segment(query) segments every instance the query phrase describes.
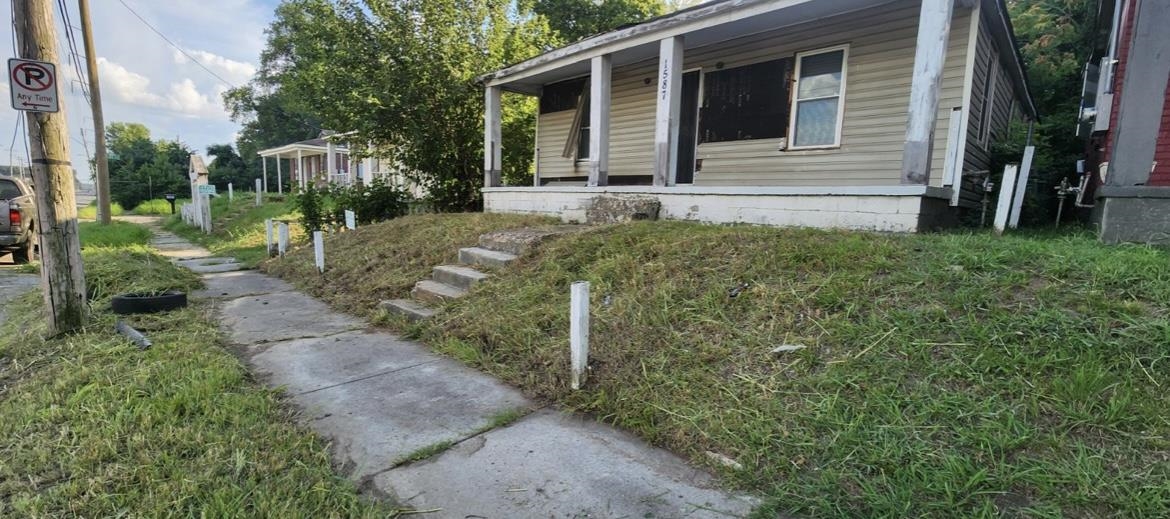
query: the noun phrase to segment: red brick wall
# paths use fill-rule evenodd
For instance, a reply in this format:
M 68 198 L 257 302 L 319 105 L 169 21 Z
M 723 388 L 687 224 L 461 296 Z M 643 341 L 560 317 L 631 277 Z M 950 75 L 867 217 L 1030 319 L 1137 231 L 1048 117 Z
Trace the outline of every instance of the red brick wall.
M 1126 16 L 1121 28 L 1121 33 L 1119 39 L 1118 62 L 1112 88 L 1115 93 L 1110 111 L 1110 128 L 1105 137 L 1105 145 L 1104 156 L 1106 161 L 1112 161 L 1113 144 L 1113 131 L 1116 127 L 1118 118 L 1122 87 L 1131 46 L 1131 36 L 1134 26 L 1134 17 L 1132 13 L 1136 6 L 1134 0 L 1121 0 L 1126 1 L 1127 5 L 1122 11 L 1122 16 Z
M 1154 158 L 1156 165 L 1150 178 L 1149 184 L 1157 186 L 1170 186 L 1170 81 L 1168 81 L 1163 109 L 1161 126 L 1159 132 L 1158 140 Z

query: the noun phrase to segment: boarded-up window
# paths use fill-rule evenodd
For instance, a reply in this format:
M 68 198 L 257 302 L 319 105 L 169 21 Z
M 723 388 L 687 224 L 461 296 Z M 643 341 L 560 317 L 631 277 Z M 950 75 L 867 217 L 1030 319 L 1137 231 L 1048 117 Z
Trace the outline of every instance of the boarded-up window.
M 786 136 L 789 119 L 789 97 L 792 73 L 792 60 L 786 58 L 729 69 L 710 72 L 705 75 L 704 92 L 702 100 L 699 127 L 700 142 L 720 142 L 740 140 L 777 138 Z
M 571 110 L 575 109 L 587 79 L 583 77 L 551 84 L 544 86 L 540 99 L 539 113 L 543 114 Z

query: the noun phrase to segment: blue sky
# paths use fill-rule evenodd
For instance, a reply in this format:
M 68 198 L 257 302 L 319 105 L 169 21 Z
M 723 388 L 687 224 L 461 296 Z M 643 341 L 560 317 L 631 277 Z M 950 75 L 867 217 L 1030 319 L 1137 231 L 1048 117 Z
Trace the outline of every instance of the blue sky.
M 239 126 L 231 122 L 223 109 L 220 94 L 229 87 L 192 62 L 136 18 L 119 0 L 90 0 L 106 122 L 139 122 L 149 127 L 154 138 L 178 139 L 203 154 L 208 144 L 234 142 Z M 130 7 L 188 53 L 232 85 L 242 85 L 254 74 L 264 42 L 264 32 L 280 0 L 124 0 Z M 70 152 L 80 180 L 90 182 L 86 149 L 93 153 L 93 124 L 89 108 L 81 94 L 66 49 L 60 12 L 57 17 L 62 64 L 58 71 L 64 90 L 70 137 Z M 19 113 L 8 104 L 9 88 L 6 80 L 0 87 L 0 98 L 5 99 L 0 124 L 0 164 L 20 163 L 24 155 L 23 132 L 17 136 L 15 150 L 10 150 Z M 6 59 L 14 57 L 11 10 L 0 8 L 0 30 Z M 78 26 L 77 0 L 65 0 L 73 25 Z M 83 53 L 80 30 L 76 30 L 78 50 Z

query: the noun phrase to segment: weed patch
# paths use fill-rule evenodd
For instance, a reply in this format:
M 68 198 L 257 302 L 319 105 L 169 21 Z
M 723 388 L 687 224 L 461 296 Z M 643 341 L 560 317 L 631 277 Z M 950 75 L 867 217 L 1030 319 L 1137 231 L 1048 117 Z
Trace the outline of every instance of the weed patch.
M 304 234 L 299 224 L 294 223 L 298 217 L 291 203 L 284 197 L 271 196 L 259 207 L 255 206 L 255 197 L 242 194 L 231 202 L 224 196 L 212 199 L 212 233 L 208 235 L 193 227 L 186 225 L 178 215 L 169 217 L 164 225 L 166 229 L 206 248 L 215 255 L 233 257 L 246 266 L 253 267 L 267 258 L 265 221 L 269 219 L 290 221 L 290 239 L 295 242 L 304 240 Z

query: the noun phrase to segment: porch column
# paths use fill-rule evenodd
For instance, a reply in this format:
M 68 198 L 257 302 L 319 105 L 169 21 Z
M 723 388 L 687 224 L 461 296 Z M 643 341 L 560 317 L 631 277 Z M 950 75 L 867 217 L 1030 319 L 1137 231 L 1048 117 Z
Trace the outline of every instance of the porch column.
M 683 46 L 684 40 L 681 35 L 661 40 L 658 71 L 659 83 L 656 95 L 657 107 L 655 126 L 655 154 L 653 176 L 653 185 L 664 186 L 674 183 L 677 166 L 677 148 L 681 100 L 681 73 L 683 61 Z
M 485 126 L 484 141 L 485 145 L 484 160 L 485 187 L 498 187 L 502 185 L 501 178 L 502 152 L 501 105 L 502 89 L 498 86 L 490 86 L 485 88 L 485 112 L 484 116 Z
M 297 152 L 297 166 L 296 168 L 299 182 L 299 186 L 302 190 L 305 189 L 307 180 L 305 175 L 304 168 L 304 164 L 302 154 L 302 150 L 298 149 Z
M 334 144 L 331 140 L 327 140 L 326 149 L 327 154 L 325 167 L 327 171 L 326 174 L 326 183 L 332 183 L 332 176 L 336 173 L 337 167 L 337 159 Z
M 932 153 L 944 64 L 949 44 L 949 32 L 953 9 L 954 0 L 922 0 L 917 38 L 914 67 L 908 115 L 906 140 L 904 145 L 901 184 L 929 184 Z
M 262 155 L 262 189 L 265 194 L 268 190 L 267 185 L 267 157 Z
M 278 194 L 283 194 L 282 171 L 281 158 L 279 154 L 276 156 L 277 176 Z
M 611 95 L 611 58 L 609 54 L 592 58 L 590 84 L 589 168 L 588 187 L 608 186 L 609 134 Z
M 374 149 L 371 143 L 367 143 L 366 157 L 363 161 L 362 174 L 363 172 L 363 183 L 367 185 L 371 184 L 374 179 L 373 165 L 374 161 L 373 155 Z

